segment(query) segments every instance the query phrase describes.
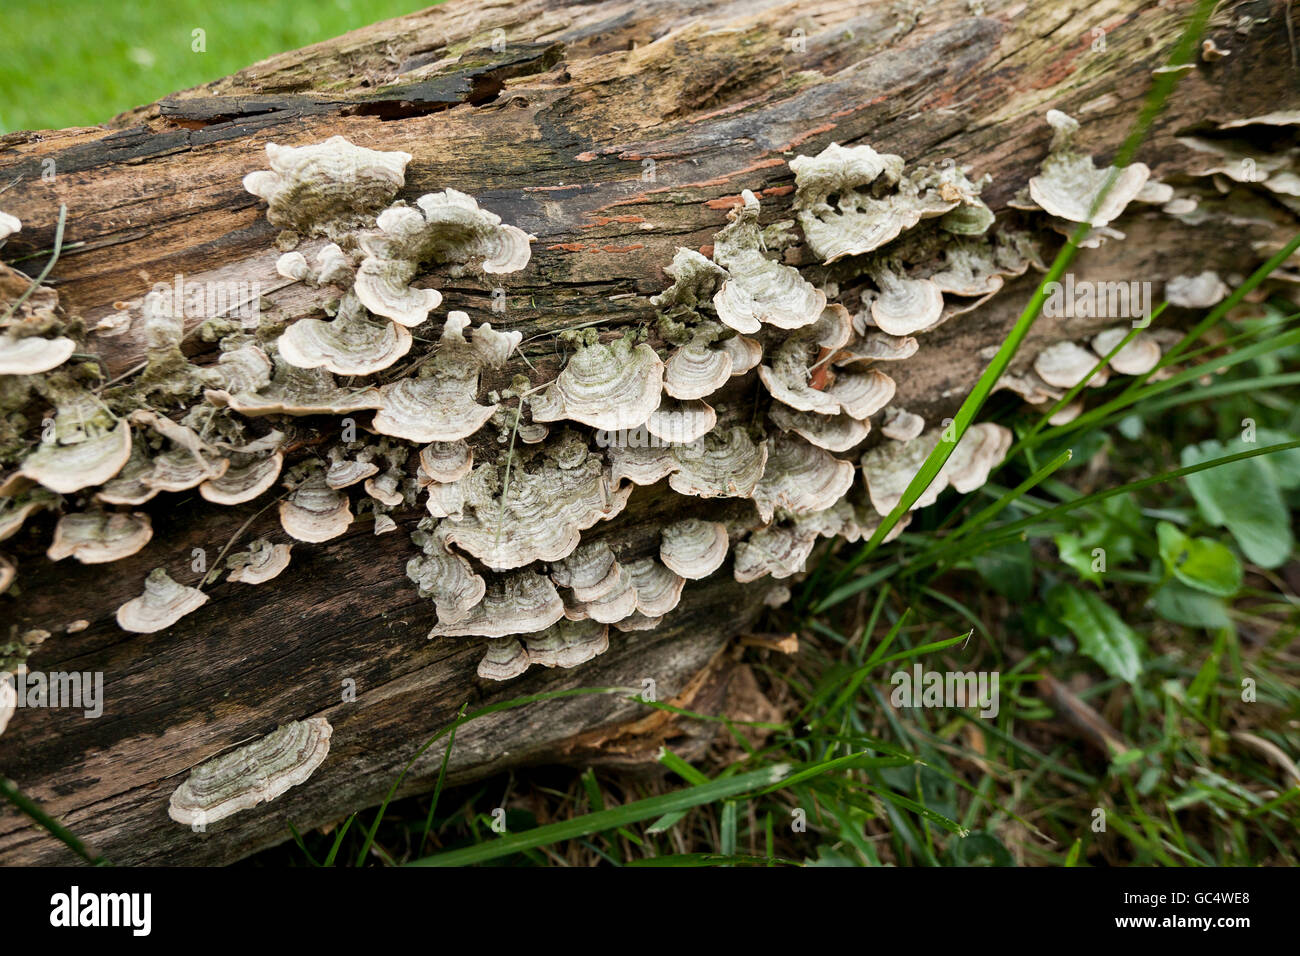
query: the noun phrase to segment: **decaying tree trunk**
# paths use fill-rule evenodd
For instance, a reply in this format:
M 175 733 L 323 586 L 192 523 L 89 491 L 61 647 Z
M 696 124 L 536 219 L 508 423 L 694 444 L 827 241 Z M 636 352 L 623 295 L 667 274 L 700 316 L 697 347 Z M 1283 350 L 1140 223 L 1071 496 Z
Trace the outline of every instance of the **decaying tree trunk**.
M 1192 4 L 1181 2 L 771 0 L 565 3 L 547 0 L 492 6 L 458 0 L 277 58 L 118 118 L 110 127 L 10 134 L 0 142 L 0 207 L 25 223 L 3 252 L 6 260 L 50 249 L 59 203 L 68 205 L 67 247 L 53 275 L 63 307 L 90 326 L 178 273 L 199 282 L 233 276 L 277 287 L 275 229 L 240 180 L 265 164 L 265 143 L 310 144 L 339 133 L 360 146 L 412 153 L 403 198 L 453 186 L 536 237 L 530 267 L 505 279 L 506 312 L 492 311 L 493 282 L 452 279 L 443 305 L 524 333 L 524 357 L 484 383 L 498 388 L 520 371 L 547 382 L 563 363 L 553 331 L 595 321 L 612 328 L 646 321 L 676 247 L 706 248 L 745 188 L 762 199 L 764 222 L 789 217 L 793 156 L 860 142 L 920 163 L 949 157 L 993 179 L 982 195 L 1000 217 L 1044 157 L 1050 135 L 1044 111 L 1055 106 L 1081 120 L 1080 146 L 1105 160 L 1124 137 Z M 375 538 L 366 525 L 323 545 L 298 545 L 291 568 L 268 586 L 214 585 L 208 605 L 157 635 L 124 634 L 112 615 L 158 564 L 189 584 L 192 548 L 214 555 L 248 519 L 242 540 L 279 531 L 265 500 L 219 510 L 187 492 L 150 501 L 155 538 L 145 551 L 112 565 L 53 564 L 42 556 L 54 519 L 41 515 L 4 547 L 19 563 L 18 585 L 0 600 L 5 630 L 51 632 L 27 664 L 33 671 L 103 671 L 105 707 L 97 720 L 68 709 L 19 710 L 0 741 L 0 771 L 114 863 L 226 863 L 287 837 L 286 820 L 305 830 L 378 802 L 418 746 L 453 719 L 459 708 L 560 688 L 657 684 L 659 699 L 718 707 L 727 642 L 752 624 L 773 581 L 735 584 L 729 567 L 687 587 L 682 604 L 655 630 L 612 636 L 609 652 L 574 671 L 535 669 L 505 686 L 475 677 L 482 641 L 425 638 L 434 614 L 402 572 L 415 549 L 404 532 Z M 1244 275 L 1295 230 L 1293 213 L 1250 184 L 1206 178 L 1207 158 L 1178 138 L 1232 120 L 1300 106 L 1284 4 L 1256 0 L 1219 11 L 1211 33 L 1228 55 L 1189 70 L 1139 155 L 1156 177 L 1200 196 L 1200 219 L 1135 206 L 1118 225 L 1129 237 L 1083 254 L 1074 271 L 1082 278 L 1155 281 L 1208 269 Z M 626 726 L 648 712 L 619 696 L 581 696 L 500 712 L 460 728 L 451 759 L 452 780 L 472 779 L 512 765 L 598 756 L 630 761 L 680 726 Z M 196 832 L 167 818 L 168 797 L 194 765 L 287 722 L 321 714 L 334 725 L 331 755 L 309 780 L 273 802 Z M 935 422 L 955 409 L 1038 280 L 1031 272 L 978 309 L 932 332 L 898 378 L 897 402 Z M 708 511 L 658 487 L 640 489 L 609 533 L 630 556 L 652 553 L 664 520 Z M 65 847 L 7 807 L 0 810 L 0 863 L 72 862 Z M 89 339 L 110 377 L 129 372 L 145 354 L 140 332 Z M 1018 369 L 1044 344 L 1087 336 L 1107 320 L 1042 319 L 1026 343 Z M 756 388 L 752 375 L 733 384 L 718 412 L 741 417 Z M 442 752 L 436 748 L 416 763 L 401 792 L 428 789 Z M 291 315 L 307 291 L 290 285 L 272 294 L 275 309 Z M 396 515 L 406 533 L 422 514 Z M 195 362 L 211 346 L 192 338 Z

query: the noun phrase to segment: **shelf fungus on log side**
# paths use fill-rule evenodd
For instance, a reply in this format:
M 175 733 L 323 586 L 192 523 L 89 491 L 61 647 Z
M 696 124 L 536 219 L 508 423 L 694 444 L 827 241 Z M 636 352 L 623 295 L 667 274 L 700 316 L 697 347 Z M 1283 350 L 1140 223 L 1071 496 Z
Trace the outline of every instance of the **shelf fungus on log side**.
M 175 822 L 196 827 L 207 826 L 239 812 L 275 799 L 291 788 L 305 782 L 327 757 L 333 730 L 326 718 L 315 717 L 287 724 L 260 739 L 199 765 L 172 794 L 169 801 L 168 814 Z
M 227 559 L 228 582 L 268 583 L 287 568 L 291 548 L 333 540 L 350 531 L 388 533 L 420 514 L 405 572 L 436 618 L 428 635 L 482 643 L 481 678 L 505 681 L 536 665 L 572 667 L 607 649 L 610 634 L 651 630 L 674 611 L 686 588 L 718 571 L 731 556 L 737 581 L 800 574 L 818 539 L 856 540 L 877 528 L 945 432 L 893 403 L 911 360 L 935 329 L 968 312 L 1031 267 L 1043 269 L 1038 240 L 1017 224 L 1034 216 L 1078 222 L 1108 172 L 1074 149 L 1074 121 L 1054 112 L 1052 150 L 1027 188 L 1011 223 L 996 219 L 980 197 L 985 184 L 949 160 L 908 168 L 901 157 L 838 143 L 790 161 L 795 183 L 788 218 L 762 224 L 775 205 L 744 189 L 708 247 L 675 250 L 659 295 L 617 294 L 607 322 L 566 329 L 546 326 L 524 363 L 534 374 L 508 377 L 507 362 L 525 343 L 511 316 L 473 326 L 465 310 L 434 316 L 449 278 L 511 275 L 530 266 L 532 236 L 454 188 L 403 199 L 410 154 L 366 149 L 337 136 L 316 145 L 266 147 L 271 167 L 244 178 L 281 234 L 273 262 L 294 295 L 241 321 L 208 319 L 197 330 L 214 348 L 195 356 L 180 348 L 192 331 L 156 290 L 139 300 L 144 366 L 108 387 L 88 385 L 99 373 L 77 363 L 84 332 L 64 315 L 53 287 L 34 288 L 15 315 L 24 328 L 0 327 L 0 374 L 31 383 L 54 419 L 16 444 L 0 492 L 0 541 L 39 509 L 60 512 L 49 557 L 108 562 L 148 547 L 151 527 L 144 503 L 192 488 L 211 506 L 238 506 L 284 485 L 278 518 L 294 545 L 253 538 Z M 1125 329 L 1092 330 L 1082 342 L 1054 342 L 998 383 L 1032 401 L 1056 400 L 1124 339 Z M 948 486 L 965 494 L 982 484 L 1010 446 L 1009 431 L 988 423 L 970 426 L 916 508 L 931 504 Z M 116 617 L 127 631 L 161 631 L 209 599 L 157 569 Z M 1132 201 L 1172 204 L 1179 198 L 1134 164 L 1091 221 L 1100 231 Z M 664 495 L 670 516 L 654 541 L 628 545 L 613 528 L 634 494 Z M 1109 359 L 1114 374 L 1146 374 L 1160 361 L 1160 339 L 1144 332 Z M 1222 296 L 1216 277 L 1179 280 L 1170 291 L 1190 304 Z M 0 291 L 33 284 L 5 266 Z M 1280 162 L 1271 167 L 1280 197 L 1286 182 Z M 564 351 L 557 372 L 537 370 Z M 328 724 L 310 746 L 328 746 Z

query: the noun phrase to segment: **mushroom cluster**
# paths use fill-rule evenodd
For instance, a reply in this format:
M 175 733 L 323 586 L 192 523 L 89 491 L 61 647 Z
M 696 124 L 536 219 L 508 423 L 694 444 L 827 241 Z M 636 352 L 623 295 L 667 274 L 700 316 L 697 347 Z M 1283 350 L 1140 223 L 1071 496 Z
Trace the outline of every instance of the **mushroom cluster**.
M 317 145 L 267 148 L 271 169 L 249 173 L 244 186 L 267 203 L 267 219 L 282 230 L 277 272 L 315 292 L 296 314 L 235 325 L 204 324 L 217 358 L 200 367 L 182 349 L 187 323 L 154 296 L 143 302 L 148 362 L 124 383 L 98 388 L 94 370 L 75 363 L 76 348 L 51 289 L 32 293 L 8 316 L 0 343 L 0 373 L 17 381 L 24 405 L 40 401 L 52 412 L 39 437 L 0 434 L 11 471 L 0 479 L 0 541 L 44 508 L 61 512 L 48 556 L 90 563 L 118 560 L 149 546 L 153 526 L 141 506 L 158 495 L 195 489 L 209 503 L 228 507 L 273 496 L 285 540 L 259 537 L 225 560 L 231 583 L 263 584 L 286 572 L 295 546 L 333 541 L 361 523 L 380 535 L 405 525 L 419 551 L 405 571 L 435 618 L 428 636 L 481 641 L 481 677 L 508 680 L 531 666 L 573 667 L 607 650 L 610 635 L 652 629 L 677 606 L 688 583 L 720 572 L 730 554 L 736 580 L 784 579 L 801 572 L 819 538 L 859 539 L 877 528 L 946 431 L 897 404 L 892 368 L 915 356 L 928 332 L 975 307 L 1040 260 L 1030 234 L 998 223 L 979 195 L 985 183 L 949 161 L 908 170 L 900 156 L 840 144 L 793 160 L 795 221 L 762 224 L 759 198 L 746 190 L 707 250 L 679 249 L 664 270 L 670 284 L 624 323 L 563 331 L 568 356 L 555 376 L 501 382 L 523 336 L 453 310 L 438 318 L 440 279 L 473 270 L 500 277 L 527 267 L 532 237 L 454 188 L 401 200 L 410 154 L 364 149 L 337 137 Z M 1099 210 L 1090 209 L 1103 171 L 1073 149 L 1074 121 L 1053 113 L 1054 147 L 1024 200 L 1060 219 L 1105 228 L 1130 199 L 1160 199 L 1144 171 L 1130 166 Z M 1105 355 L 1116 374 L 1142 374 L 1160 360 L 1159 336 L 1110 329 L 1083 345 L 1059 342 L 1002 384 L 1037 402 L 1060 396 Z M 124 630 L 160 631 L 205 604 L 216 571 L 189 586 L 159 567 L 116 615 Z M 1008 430 L 980 423 L 961 436 L 940 475 L 914 507 L 931 505 L 945 487 L 966 494 L 982 484 L 1010 447 Z M 281 784 L 250 789 L 236 760 L 186 784 L 173 800 L 173 815 L 207 819 L 263 798 Z M 683 506 L 661 530 L 657 553 L 638 552 L 609 529 L 640 487 L 660 485 Z M 306 722 L 268 748 L 289 781 L 323 758 L 329 731 Z M 785 253 L 799 234 L 816 262 L 797 269 Z M 742 376 L 755 385 L 743 419 L 731 413 Z M 14 576 L 13 562 L 0 559 L 0 591 Z M 11 271 L 0 274 L 0 294 L 11 295 Z M 1188 296 L 1206 294 L 1199 279 L 1185 284 Z

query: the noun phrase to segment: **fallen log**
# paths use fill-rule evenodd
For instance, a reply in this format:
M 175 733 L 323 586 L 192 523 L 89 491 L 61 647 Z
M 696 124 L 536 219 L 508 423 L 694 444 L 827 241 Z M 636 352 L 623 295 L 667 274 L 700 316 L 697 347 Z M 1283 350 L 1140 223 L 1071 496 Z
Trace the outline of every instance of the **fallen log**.
M 1190 4 L 941 2 L 562 4 L 543 0 L 490 8 L 456 1 L 273 59 L 122 116 L 105 128 L 13 133 L 0 139 L 0 208 L 23 222 L 0 256 L 24 269 L 49 257 L 61 203 L 68 208 L 62 255 L 48 280 L 106 379 L 130 382 L 150 353 L 146 324 L 135 319 L 156 282 L 258 282 L 270 303 L 258 321 L 283 322 L 319 307 L 321 291 L 276 272 L 286 240 L 243 178 L 267 167 L 266 144 L 305 146 L 338 135 L 366 149 L 410 153 L 401 198 L 454 188 L 533 237 L 529 266 L 505 276 L 440 273 L 441 304 L 520 335 L 522 346 L 506 366 L 484 371 L 482 393 L 507 391 L 520 373 L 536 388 L 554 380 L 576 346 L 560 332 L 594 327 L 606 342 L 639 328 L 659 353 L 671 349 L 649 299 L 671 285 L 664 272 L 679 247 L 709 254 L 729 217 L 755 196 L 765 225 L 793 218 L 795 156 L 817 156 L 830 144 L 868 144 L 913 166 L 949 159 L 967 168 L 999 222 L 1017 222 L 1048 257 L 1061 239 L 1046 215 L 1014 208 L 1054 138 L 1043 116 L 1053 107 L 1080 119 L 1079 146 L 1103 161 L 1119 146 L 1179 32 Z M 681 604 L 652 629 L 610 634 L 610 650 L 575 669 L 534 669 L 504 685 L 477 677 L 482 639 L 426 636 L 438 617 L 404 573 L 425 503 L 388 512 L 399 532 L 377 537 L 368 521 L 320 544 L 296 544 L 288 570 L 266 584 L 208 583 L 205 605 L 156 633 L 124 633 L 114 615 L 158 565 L 186 586 L 256 538 L 283 540 L 272 494 L 223 508 L 188 490 L 142 503 L 153 537 L 145 549 L 107 565 L 46 559 L 56 515 L 36 514 L 4 546 L 19 574 L 0 601 L 9 641 L 33 645 L 28 671 L 103 674 L 103 713 L 19 708 L 0 740 L 0 769 L 113 863 L 229 863 L 288 836 L 380 802 L 419 747 L 461 712 L 529 694 L 583 687 L 655 688 L 658 700 L 721 701 L 721 693 L 699 695 L 727 642 L 752 627 L 775 580 L 735 581 L 733 563 L 684 589 Z M 1193 64 L 1138 155 L 1185 205 L 1134 205 L 1114 224 L 1128 236 L 1087 251 L 1073 270 L 1078 281 L 1162 281 L 1211 269 L 1225 277 L 1247 273 L 1295 233 L 1295 205 L 1205 146 L 1239 134 L 1228 124 L 1300 106 L 1287 25 L 1278 5 L 1255 0 L 1219 11 L 1211 33 L 1231 55 Z M 569 697 L 493 713 L 459 728 L 449 767 L 453 782 L 528 763 L 597 759 L 610 741 L 662 731 L 626 693 Z M 195 831 L 168 818 L 168 799 L 195 766 L 292 721 L 324 716 L 333 727 L 329 755 L 308 779 L 275 800 Z M 936 424 L 953 413 L 1038 282 L 1035 272 L 1009 278 L 989 301 L 925 334 L 897 380 L 892 403 Z M 749 502 L 683 497 L 660 482 L 634 489 L 625 510 L 598 532 L 627 563 L 657 554 L 664 524 L 689 517 L 725 521 L 734 535 L 762 524 Z M 73 863 L 64 846 L 8 807 L 0 809 L 0 863 Z M 1022 373 L 1049 344 L 1087 340 L 1115 318 L 1043 317 L 1012 369 Z M 765 394 L 751 371 L 710 398 L 722 427 L 748 421 Z M 322 452 L 339 438 L 339 417 L 300 426 L 288 464 Z M 185 359 L 209 368 L 219 355 L 199 315 L 185 317 Z M 430 789 L 442 755 L 436 746 L 414 762 L 398 794 Z M 784 249 L 784 260 L 829 288 L 837 281 L 800 242 Z M 1260 164 L 1278 156 L 1276 144 L 1258 135 Z

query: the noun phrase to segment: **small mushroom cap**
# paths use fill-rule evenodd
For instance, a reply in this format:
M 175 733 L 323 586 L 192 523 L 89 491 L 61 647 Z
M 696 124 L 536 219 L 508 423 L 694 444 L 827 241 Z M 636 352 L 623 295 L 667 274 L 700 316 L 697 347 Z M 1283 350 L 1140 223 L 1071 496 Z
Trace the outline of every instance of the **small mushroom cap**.
M 1218 303 L 1230 293 L 1227 286 L 1214 271 L 1206 270 L 1195 276 L 1183 275 L 1176 276 L 1167 282 L 1165 288 L 1165 298 L 1173 305 L 1185 308 L 1208 308 Z
M 717 343 L 715 347 L 728 354 L 731 359 L 731 373 L 733 377 L 742 375 L 752 370 L 761 363 L 763 355 L 762 345 L 757 341 L 742 335 L 738 334 Z
M 639 428 L 659 405 L 663 388 L 664 364 L 652 348 L 644 343 L 633 346 L 629 338 L 625 338 L 612 343 L 582 346 L 570 359 L 553 384 L 532 399 L 531 406 L 533 419 L 537 422 L 552 422 L 567 418 L 598 429 L 612 431 Z
M 797 434 L 815 446 L 834 452 L 844 452 L 864 441 L 870 432 L 870 423 L 842 413 L 830 416 L 817 413 L 797 411 L 778 403 L 771 407 L 769 414 L 774 423 L 783 429 Z
M 1055 129 L 1052 147 L 1038 174 L 1029 180 L 1029 197 L 1040 207 L 1051 215 L 1076 223 L 1088 222 L 1095 227 L 1103 227 L 1120 215 L 1128 204 L 1138 196 L 1150 176 L 1149 168 L 1141 163 L 1134 163 L 1117 171 L 1113 166 L 1098 170 L 1090 157 L 1076 152 L 1072 146 L 1072 139 L 1079 126 L 1076 120 L 1057 110 L 1048 110 L 1047 121 Z M 1109 191 L 1094 211 L 1092 207 L 1112 173 L 1114 177 Z
M 433 442 L 421 449 L 419 453 L 419 467 L 432 481 L 443 483 L 456 481 L 469 474 L 473 466 L 473 453 L 464 440 L 444 442 Z
M 208 602 L 208 595 L 196 588 L 182 585 L 172 579 L 163 568 L 157 568 L 147 577 L 142 595 L 132 599 L 121 606 L 116 613 L 116 621 L 123 630 L 136 633 L 153 633 L 169 627 L 182 617 Z
M 330 321 L 315 319 L 301 319 L 291 325 L 276 342 L 281 359 L 300 369 L 322 367 L 338 375 L 368 375 L 390 367 L 409 352 L 413 341 L 411 334 L 404 326 L 385 318 L 374 319 L 367 314 L 353 294 L 345 297 L 336 318 Z
M 401 490 L 398 477 L 390 473 L 367 478 L 364 483 L 364 489 L 368 495 L 389 507 L 396 507 L 404 503 L 405 498 Z
M 59 494 L 68 494 L 109 481 L 127 462 L 133 450 L 129 423 L 124 418 L 111 430 L 75 444 L 61 445 L 53 442 L 45 443 L 23 461 L 20 472 Z
M 298 486 L 285 501 L 280 502 L 279 511 L 281 526 L 294 539 L 306 542 L 321 542 L 330 540 L 343 534 L 352 522 L 354 517 L 347 497 L 326 484 L 322 474 L 317 473 Z
M 214 823 L 235 813 L 275 799 L 292 787 L 305 782 L 325 759 L 329 751 L 332 727 L 326 718 L 315 717 L 283 725 L 267 736 L 198 765 L 170 797 L 168 812 L 171 819 L 186 825 Z
M 635 587 L 637 611 L 648 617 L 661 617 L 676 607 L 680 600 L 686 578 L 675 573 L 653 558 L 648 557 L 630 563 L 625 566 L 631 576 Z
M 850 462 L 837 459 L 828 452 L 794 435 L 779 433 L 767 439 L 768 454 L 764 473 L 752 496 L 762 521 L 771 522 L 777 509 L 797 515 L 825 510 L 846 494 L 853 481 L 855 470 Z
M 414 274 L 414 269 L 407 261 L 366 258 L 357 270 L 354 291 L 361 303 L 373 314 L 385 317 L 402 326 L 410 328 L 423 324 L 428 318 L 430 312 L 441 304 L 443 295 L 436 289 L 410 287 L 409 283 Z
M 550 579 L 531 571 L 520 571 L 505 575 L 489 584 L 483 599 L 464 619 L 456 622 L 441 622 L 429 632 L 429 638 L 467 636 L 500 637 L 541 631 L 560 620 L 564 614 L 564 604 Z
M 524 673 L 530 665 L 529 655 L 520 641 L 516 637 L 488 638 L 486 651 L 477 668 L 477 675 L 486 680 L 504 681 L 512 679 Z
M 400 151 L 383 152 L 356 146 L 339 135 L 320 143 L 292 148 L 268 142 L 266 148 L 271 170 L 259 170 L 244 176 L 244 189 L 268 202 L 267 218 L 272 224 L 308 235 L 324 233 L 328 235 L 361 225 L 366 217 L 391 200 L 403 185 L 405 168 L 412 156 Z
M 666 525 L 661 531 L 660 559 L 667 568 L 685 579 L 696 580 L 706 578 L 719 568 L 725 560 L 729 546 L 729 538 L 726 526 L 720 522 L 687 519 Z
M 651 435 L 669 444 L 685 444 L 693 442 L 701 438 L 715 427 L 717 420 L 716 410 L 703 401 L 681 401 L 666 398 L 650 416 L 645 427 Z
M 606 624 L 625 619 L 638 609 L 637 590 L 631 573 L 627 568 L 615 563 L 611 569 L 612 573 L 599 589 L 573 590 L 573 601 L 566 601 L 565 617 L 572 621 L 591 620 Z
M 75 351 L 76 345 L 72 339 L 64 337 L 47 339 L 36 336 L 17 338 L 10 335 L 0 335 L 0 375 L 33 375 L 45 372 L 62 365 Z
M 749 538 L 736 544 L 733 575 L 738 582 L 747 583 L 769 575 L 779 579 L 787 578 L 803 571 L 817 539 L 816 532 L 803 530 L 790 523 L 780 523 L 754 532 Z
M 877 280 L 882 286 L 881 293 L 871 304 L 871 316 L 877 327 L 889 334 L 897 336 L 907 336 L 913 333 L 926 330 L 938 322 L 943 311 L 944 301 L 938 286 L 930 279 L 909 279 L 883 271 Z
M 925 424 L 923 417 L 899 407 L 891 407 L 886 409 L 881 430 L 885 436 L 896 441 L 906 442 L 915 439 L 923 432 Z
M 619 566 L 610 547 L 603 540 L 583 544 L 566 557 L 553 563 L 551 570 L 551 579 L 558 586 L 572 590 L 579 601 L 591 600 L 606 594 L 617 586 Z
M 1160 346 L 1153 338 L 1139 334 L 1115 354 L 1109 361 L 1110 368 L 1119 374 L 1130 375 L 1140 375 L 1151 371 L 1158 363 L 1162 354 Z M 1098 333 L 1092 340 L 1093 351 L 1100 357 L 1104 357 L 1128 335 L 1129 330 L 1124 328 L 1111 328 Z
M 332 461 L 325 473 L 325 482 L 331 488 L 338 490 L 357 484 L 377 473 L 379 469 L 377 465 L 368 460 L 354 460 L 341 458 Z
M 826 305 L 826 295 L 801 276 L 798 270 L 767 258 L 763 253 L 762 233 L 759 224 L 759 201 L 751 191 L 743 190 L 741 204 L 729 213 L 730 223 L 714 237 L 714 260 L 730 274 L 713 298 L 714 309 L 723 323 L 743 334 L 754 334 L 765 324 L 788 330 L 816 323 Z
M 597 621 L 584 621 L 576 622 L 562 621 L 539 633 L 527 635 L 524 640 L 527 647 L 527 656 L 529 663 L 547 667 L 571 668 L 586 662 L 605 652 L 608 647 L 608 626 Z
M 252 585 L 259 584 L 276 577 L 286 569 L 290 562 L 292 545 L 284 543 L 273 544 L 262 537 L 252 542 L 248 552 L 233 556 L 228 562 L 232 568 L 227 580 Z
M 18 218 L 4 212 L 0 212 L 0 240 L 6 239 L 11 235 L 20 231 L 22 226 L 21 222 Z
M 4 594 L 9 589 L 16 577 L 16 566 L 13 561 L 6 556 L 0 554 L 0 595 Z
M 230 467 L 219 477 L 208 479 L 198 486 L 200 494 L 205 500 L 222 505 L 234 505 L 255 499 L 271 488 L 279 477 L 283 464 L 283 454 L 277 451 L 270 455 L 252 458 L 248 463 L 235 467 Z
M 1050 386 L 1067 389 L 1072 388 L 1082 382 L 1097 363 L 1097 357 L 1082 347 L 1070 341 L 1063 341 L 1048 347 L 1036 357 L 1033 367 L 1038 376 Z M 1090 387 L 1098 387 L 1105 384 L 1106 378 L 1104 366 L 1089 382 Z
M 680 467 L 669 475 L 669 486 L 680 494 L 702 497 L 750 497 L 763 474 L 768 452 L 766 444 L 755 444 L 743 428 L 736 426 L 725 432 L 711 432 L 698 443 L 673 448 L 672 456 Z
M 726 351 L 712 347 L 707 343 L 697 340 L 675 350 L 666 363 L 663 384 L 664 390 L 669 396 L 685 400 L 705 398 L 726 384 L 732 374 L 732 356 Z
M 153 532 L 149 516 L 143 513 L 125 514 L 108 514 L 99 512 L 69 514 L 62 516 L 56 526 L 53 541 L 46 554 L 52 560 L 61 560 L 70 556 L 85 564 L 107 563 L 127 557 L 138 552 L 151 540 Z

